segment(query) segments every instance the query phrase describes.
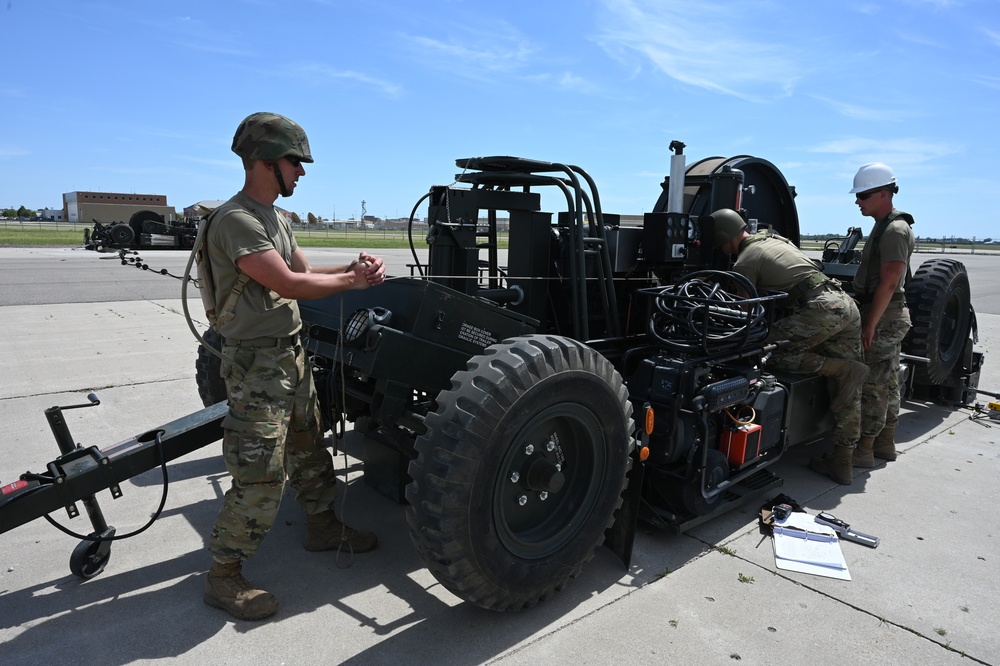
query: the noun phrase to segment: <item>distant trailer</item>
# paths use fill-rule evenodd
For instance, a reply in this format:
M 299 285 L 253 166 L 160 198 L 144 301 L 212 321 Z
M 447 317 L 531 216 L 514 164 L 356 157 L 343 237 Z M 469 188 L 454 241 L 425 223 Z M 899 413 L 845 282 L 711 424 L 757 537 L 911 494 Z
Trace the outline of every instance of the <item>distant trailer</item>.
M 165 221 L 162 215 L 148 210 L 142 210 L 132 215 L 128 223 L 116 222 L 106 225 L 94 219 L 94 228 L 84 230 L 84 248 L 96 251 L 128 249 L 168 249 L 189 250 L 193 247 L 197 232 L 197 223 L 188 221 Z

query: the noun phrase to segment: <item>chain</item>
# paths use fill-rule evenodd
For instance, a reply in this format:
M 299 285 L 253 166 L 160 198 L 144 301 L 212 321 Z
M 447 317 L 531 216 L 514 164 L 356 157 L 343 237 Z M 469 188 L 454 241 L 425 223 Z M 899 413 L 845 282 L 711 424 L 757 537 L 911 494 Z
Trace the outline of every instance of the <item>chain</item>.
M 123 249 L 119 251 L 119 257 L 123 266 L 133 266 L 141 270 L 145 270 L 171 277 L 176 279 L 183 280 L 184 276 L 175 275 L 171 273 L 166 269 L 153 269 L 143 262 L 137 251 Z M 200 289 L 200 285 L 197 278 L 191 278 L 190 282 Z M 131 254 L 135 256 L 127 256 Z

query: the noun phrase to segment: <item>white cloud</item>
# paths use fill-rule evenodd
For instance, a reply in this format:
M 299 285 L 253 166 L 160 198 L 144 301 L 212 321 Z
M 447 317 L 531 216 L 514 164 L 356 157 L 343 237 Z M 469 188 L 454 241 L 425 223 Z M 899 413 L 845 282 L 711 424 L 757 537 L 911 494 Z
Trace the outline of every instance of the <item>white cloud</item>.
M 920 46 L 936 48 L 947 48 L 947 44 L 923 34 L 919 34 L 914 32 L 902 31 L 896 31 L 896 37 L 901 41 Z
M 866 107 L 841 101 L 826 97 L 818 96 L 812 96 L 817 100 L 831 107 L 840 114 L 847 117 L 862 120 L 885 120 L 887 115 L 884 107 Z
M 531 42 L 506 22 L 500 21 L 481 28 L 466 24 L 453 24 L 440 26 L 436 37 L 416 35 L 405 36 L 411 53 L 426 65 L 472 79 L 489 79 L 500 73 L 514 74 L 521 71 L 531 63 L 531 57 L 539 51 Z
M 814 94 L 814 99 L 832 108 L 841 115 L 852 119 L 868 121 L 898 122 L 923 115 L 920 111 L 904 107 L 890 108 L 883 104 L 872 107 L 864 106 Z
M 736 7 L 710 2 L 689 2 L 682 0 L 605 0 L 604 4 L 610 15 L 596 41 L 610 54 L 627 60 L 629 55 L 639 55 L 665 74 L 682 83 L 756 102 L 764 102 L 789 96 L 802 75 L 795 52 L 762 38 L 747 37 Z
M 963 146 L 941 141 L 931 141 L 915 138 L 869 138 L 856 136 L 827 141 L 807 149 L 809 152 L 841 156 L 845 170 L 850 164 L 855 168 L 863 164 L 877 161 L 887 163 L 895 169 L 908 168 L 915 168 L 941 158 L 958 153 L 964 150 Z
M 208 43 L 201 41 L 178 41 L 173 43 L 173 47 L 186 51 L 197 51 L 214 55 L 227 56 L 242 58 L 258 57 L 259 53 L 248 49 L 227 46 L 222 44 Z
M 402 87 L 398 84 L 371 76 L 364 73 L 351 70 L 342 70 L 317 62 L 307 62 L 294 65 L 289 69 L 291 74 L 314 85 L 323 81 L 336 80 L 354 81 L 368 87 L 374 88 L 389 96 L 398 96 L 402 91 Z
M 952 7 L 958 7 L 965 3 L 961 0 L 909 0 L 911 4 L 922 5 L 929 5 L 938 9 L 946 9 Z
M 1000 90 L 1000 77 L 995 76 L 977 75 L 970 75 L 969 80 L 979 85 L 998 90 Z
M 559 70 L 578 60 L 571 54 L 560 52 L 554 57 L 545 51 L 546 47 L 537 43 L 508 22 L 491 17 L 488 22 L 483 18 L 464 15 L 461 23 L 457 20 L 434 26 L 434 35 L 402 35 L 402 42 L 412 60 L 427 68 L 441 71 L 470 81 L 494 83 L 505 79 L 519 84 L 526 82 L 565 92 L 580 94 L 601 94 L 601 87 L 591 79 L 569 70 Z
M 558 84 L 560 88 L 571 91 L 585 93 L 597 92 L 597 86 L 588 80 L 571 72 L 564 72 L 558 78 Z

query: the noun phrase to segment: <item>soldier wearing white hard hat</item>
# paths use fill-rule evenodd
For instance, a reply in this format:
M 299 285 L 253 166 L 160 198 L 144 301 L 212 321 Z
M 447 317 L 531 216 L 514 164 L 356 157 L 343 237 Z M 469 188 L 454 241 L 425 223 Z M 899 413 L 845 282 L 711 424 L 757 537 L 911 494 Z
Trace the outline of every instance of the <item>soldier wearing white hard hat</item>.
M 915 244 L 912 216 L 895 208 L 892 199 L 899 190 L 894 172 L 884 163 L 877 162 L 863 165 L 855 176 L 851 191 L 862 215 L 874 218 L 875 224 L 865 243 L 860 264 L 854 280 L 855 295 L 861 305 L 862 323 L 862 342 L 870 372 L 862 390 L 862 436 L 854 453 L 854 466 L 873 467 L 877 458 L 891 461 L 897 459 L 894 439 L 900 403 L 900 391 L 898 380 L 901 344 L 911 325 L 904 292 L 911 257 Z

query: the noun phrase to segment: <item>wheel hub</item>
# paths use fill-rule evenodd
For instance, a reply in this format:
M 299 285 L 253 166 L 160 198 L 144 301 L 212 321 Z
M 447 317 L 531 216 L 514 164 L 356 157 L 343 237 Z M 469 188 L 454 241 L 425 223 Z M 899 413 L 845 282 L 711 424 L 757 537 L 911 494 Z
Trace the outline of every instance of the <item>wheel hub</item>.
M 590 411 L 582 406 L 562 403 L 544 409 L 521 430 L 505 456 L 495 495 L 495 517 L 501 541 L 513 554 L 530 559 L 546 556 L 567 544 L 587 518 L 599 493 L 606 463 L 604 439 L 599 419 Z
M 529 489 L 537 491 L 543 491 L 555 493 L 562 489 L 565 482 L 565 477 L 562 473 L 560 467 L 545 458 L 538 458 L 530 464 L 527 475 L 527 485 Z

